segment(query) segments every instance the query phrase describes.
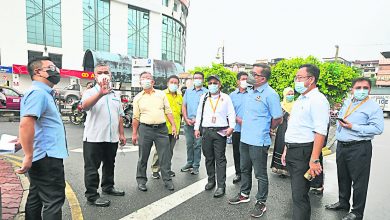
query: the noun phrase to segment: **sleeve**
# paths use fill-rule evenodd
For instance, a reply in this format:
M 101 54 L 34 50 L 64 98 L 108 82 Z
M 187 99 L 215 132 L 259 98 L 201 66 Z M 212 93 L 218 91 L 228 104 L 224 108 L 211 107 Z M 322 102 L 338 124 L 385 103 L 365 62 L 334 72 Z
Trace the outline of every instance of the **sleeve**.
M 93 92 L 92 92 L 94 88 L 92 88 L 84 91 L 81 99 L 81 103 L 88 99 L 89 98 L 93 95 Z
M 195 124 L 194 126 L 194 130 L 199 130 L 200 126 L 201 126 L 200 123 L 202 111 L 202 108 L 204 100 L 205 94 L 203 94 L 200 99 L 200 101 L 198 105 L 197 111 Z
M 228 119 L 229 127 L 234 129 L 236 125 L 236 115 L 232 101 L 230 97 L 228 96 L 227 95 L 228 104 L 227 102 L 228 108 Z
M 187 100 L 186 102 L 188 91 L 188 89 L 186 89 L 186 91 L 183 97 L 183 105 L 187 105 Z
M 134 98 L 133 103 L 133 119 L 135 119 L 139 121 L 140 121 L 140 115 L 139 100 L 140 99 L 138 95 Z
M 22 117 L 31 116 L 37 117 L 39 119 L 45 111 L 46 109 L 47 103 L 47 99 L 43 91 L 39 90 L 34 90 L 26 96 L 24 98 L 20 116 Z
M 119 107 L 118 112 L 119 116 L 123 117 L 124 115 L 125 117 L 123 105 L 120 99 L 119 102 Z M 120 95 L 121 94 L 117 93 L 118 97 L 120 97 Z
M 283 117 L 283 111 L 281 106 L 280 101 L 279 95 L 275 92 L 274 94 L 273 92 L 269 99 L 267 99 L 270 113 L 273 119 L 275 119 Z
M 164 108 L 164 113 L 167 114 L 172 114 L 172 110 L 169 103 L 167 96 L 163 93 L 162 93 Z
M 311 107 L 310 112 L 314 127 L 314 132 L 325 136 L 327 135 L 327 131 L 329 120 L 329 104 L 326 98 L 313 97 L 310 101 L 311 101 Z
M 381 134 L 383 132 L 384 128 L 384 118 L 382 109 L 378 106 L 377 106 L 374 111 L 370 114 L 366 124 L 362 125 L 357 124 L 353 124 L 351 130 L 358 132 L 359 136 L 365 137 L 369 136 L 368 137 Z

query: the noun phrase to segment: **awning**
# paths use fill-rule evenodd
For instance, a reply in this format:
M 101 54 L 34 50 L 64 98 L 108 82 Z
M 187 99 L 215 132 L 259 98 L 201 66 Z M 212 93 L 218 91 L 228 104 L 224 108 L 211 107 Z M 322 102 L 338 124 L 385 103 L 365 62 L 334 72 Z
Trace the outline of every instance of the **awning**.
M 82 79 L 94 79 L 94 75 L 93 72 L 86 71 L 72 70 L 64 69 L 60 69 L 60 73 L 61 77 L 65 78 L 74 77 Z M 12 69 L 13 69 L 13 73 L 18 74 L 28 74 L 27 66 L 25 65 L 21 65 L 13 64 Z

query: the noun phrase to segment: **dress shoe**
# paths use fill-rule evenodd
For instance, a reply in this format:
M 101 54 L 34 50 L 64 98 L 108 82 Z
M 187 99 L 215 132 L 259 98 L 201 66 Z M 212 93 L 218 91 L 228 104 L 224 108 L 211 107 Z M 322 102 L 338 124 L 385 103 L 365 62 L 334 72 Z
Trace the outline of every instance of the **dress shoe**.
M 222 197 L 225 193 L 225 188 L 217 188 L 217 189 L 214 194 L 214 197 L 217 198 Z
M 236 175 L 233 179 L 233 184 L 235 184 L 241 181 L 241 175 Z
M 165 186 L 168 190 L 173 191 L 174 190 L 174 186 L 172 182 L 170 181 L 168 182 L 167 183 L 166 181 Z
M 210 183 L 210 182 L 205 185 L 205 190 L 210 190 L 214 188 L 215 186 L 215 182 Z
M 138 184 L 138 189 L 141 191 L 147 191 L 147 188 L 145 184 Z
M 171 171 L 168 172 L 168 173 L 170 177 L 175 177 L 175 172 Z
M 108 207 L 110 205 L 110 201 L 102 198 L 98 198 L 95 200 L 89 200 L 86 202 L 90 205 L 96 206 L 99 207 Z
M 326 205 L 325 208 L 329 210 L 342 210 L 349 211 L 349 206 L 344 206 L 339 203 L 341 202 L 337 202 L 333 204 Z
M 357 216 L 357 215 L 351 212 L 349 213 L 345 216 L 341 219 L 343 220 L 361 220 L 362 218 Z
M 103 191 L 103 194 L 117 196 L 124 196 L 125 194 L 125 192 L 114 188 L 111 189 L 107 191 Z

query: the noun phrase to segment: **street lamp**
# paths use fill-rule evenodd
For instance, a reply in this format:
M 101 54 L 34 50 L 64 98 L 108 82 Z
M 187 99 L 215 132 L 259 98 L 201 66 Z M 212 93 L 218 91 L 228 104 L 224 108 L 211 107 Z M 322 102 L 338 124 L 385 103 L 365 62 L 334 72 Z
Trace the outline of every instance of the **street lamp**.
M 220 46 L 217 51 L 216 59 L 220 59 L 222 55 L 222 61 L 223 67 L 225 63 L 224 60 L 224 41 L 221 48 Z

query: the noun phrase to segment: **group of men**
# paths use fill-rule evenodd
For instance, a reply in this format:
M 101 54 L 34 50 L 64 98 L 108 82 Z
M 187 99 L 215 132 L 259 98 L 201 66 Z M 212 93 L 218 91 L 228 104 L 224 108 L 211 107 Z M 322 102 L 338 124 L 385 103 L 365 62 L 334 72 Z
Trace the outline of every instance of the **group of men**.
M 219 198 L 225 194 L 226 183 L 226 139 L 232 134 L 234 158 L 236 173 L 232 183 L 240 183 L 240 193 L 227 201 L 233 205 L 249 202 L 252 185 L 252 168 L 258 184 L 255 207 L 251 213 L 251 217 L 261 217 L 266 210 L 268 191 L 267 157 L 271 141 L 270 132 L 281 123 L 283 114 L 279 96 L 268 84 L 271 74 L 270 66 L 262 64 L 255 64 L 251 73 L 238 73 L 237 78 L 237 89 L 229 95 L 221 91 L 222 86 L 220 78 L 215 74 L 207 78 L 208 88 L 204 88 L 204 74 L 197 71 L 193 76 L 194 87 L 187 89 L 183 98 L 178 89 L 179 81 L 178 76 L 169 76 L 167 84 L 168 88 L 164 91 L 154 89 L 153 74 L 144 71 L 140 76 L 140 83 L 143 89 L 133 100 L 133 125 L 132 142 L 139 145 L 139 155 L 136 178 L 139 190 L 147 191 L 147 163 L 153 144 L 156 149 L 152 166 L 152 178 L 162 178 L 167 189 L 174 190 L 172 179 L 175 175 L 171 168 L 173 151 L 183 118 L 187 150 L 187 161 L 180 171 L 198 175 L 202 151 L 203 151 L 208 179 L 205 190 L 211 190 L 215 188 L 214 197 Z M 44 57 L 29 61 L 28 69 L 33 82 L 32 88 L 25 93 L 21 105 L 20 139 L 25 155 L 22 167 L 16 172 L 21 173 L 29 172 L 30 190 L 26 207 L 26 219 L 61 219 L 61 209 L 65 199 L 65 182 L 63 161 L 68 155 L 65 131 L 61 118 L 53 99 L 53 88 L 60 80 L 59 70 L 49 58 Z M 336 134 L 338 142 L 337 155 L 339 194 L 339 202 L 325 207 L 332 210 L 345 210 L 350 211 L 343 219 L 362 219 L 365 205 L 371 161 L 371 139 L 383 131 L 383 113 L 377 104 L 368 98 L 372 83 L 366 77 L 353 80 L 352 97 L 344 103 Z M 281 161 L 287 165 L 291 178 L 294 220 L 310 219 L 311 212 L 308 194 L 310 185 L 303 175 L 308 171 L 313 178 L 322 172 L 319 158 L 327 131 L 329 116 L 329 102 L 316 86 L 321 72 L 315 65 L 307 64 L 300 67 L 294 79 L 296 91 L 301 94 L 292 109 L 288 127 L 285 137 L 286 145 Z M 124 196 L 124 191 L 114 188 L 114 174 L 115 158 L 118 146 L 126 144 L 122 119 L 123 111 L 118 93 L 113 91 L 110 86 L 111 74 L 108 65 L 98 64 L 95 69 L 96 85 L 84 92 L 81 103 L 82 108 L 87 111 L 83 140 L 85 195 L 89 204 L 96 206 L 110 206 L 110 201 L 99 196 L 98 189 L 100 180 L 98 170 L 103 163 L 101 187 L 103 193 L 118 196 Z M 350 209 L 351 185 L 354 190 L 352 210 Z

